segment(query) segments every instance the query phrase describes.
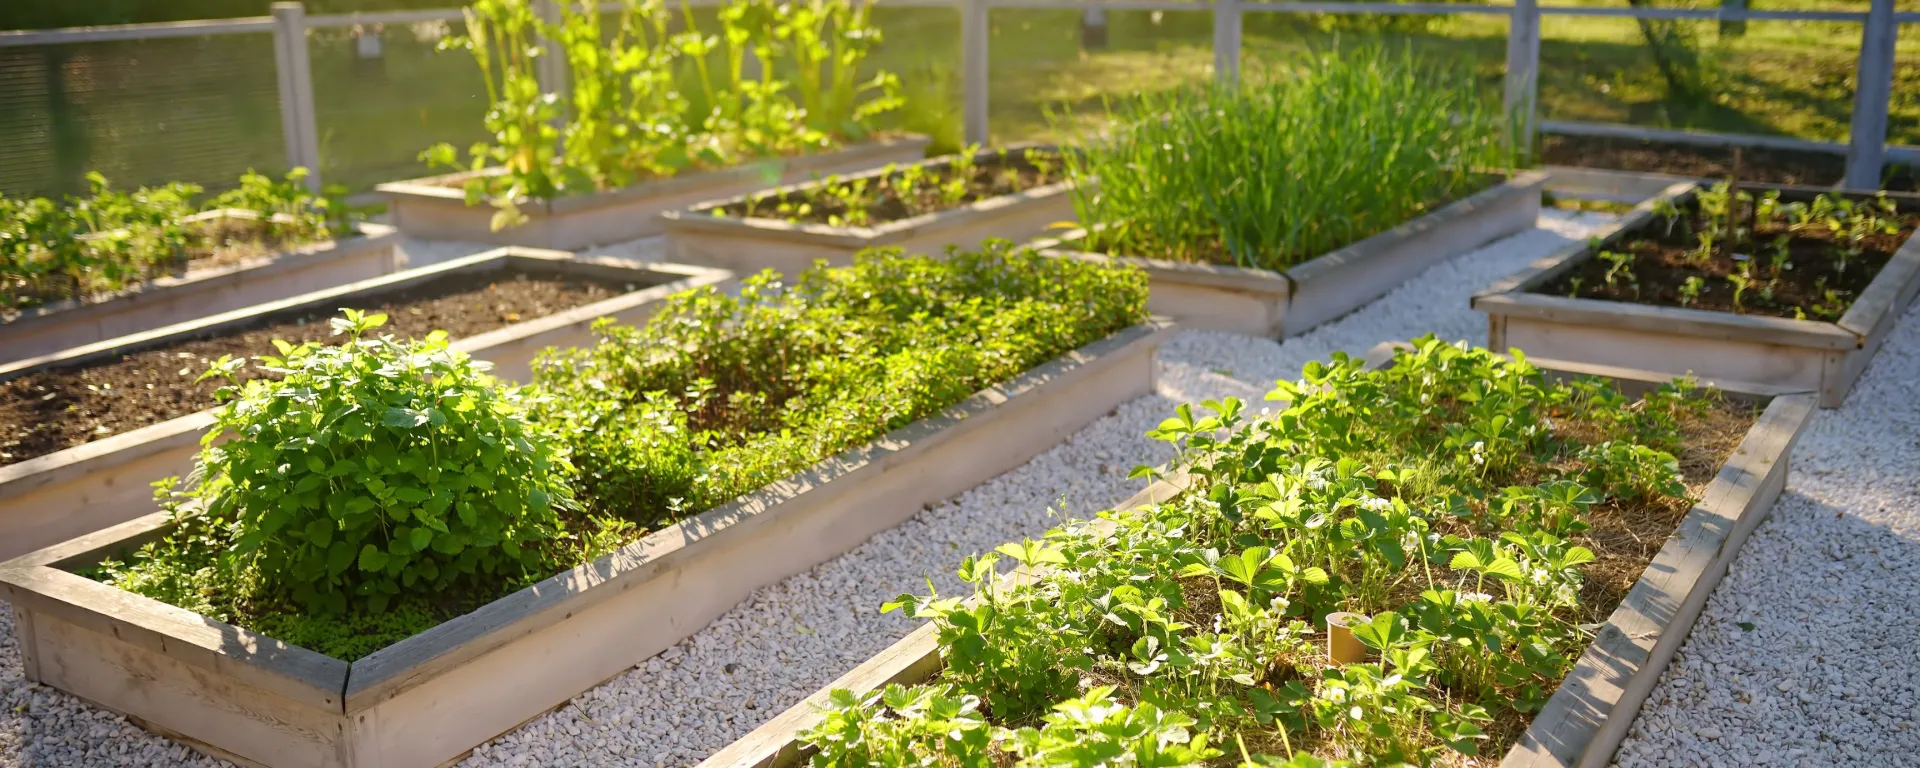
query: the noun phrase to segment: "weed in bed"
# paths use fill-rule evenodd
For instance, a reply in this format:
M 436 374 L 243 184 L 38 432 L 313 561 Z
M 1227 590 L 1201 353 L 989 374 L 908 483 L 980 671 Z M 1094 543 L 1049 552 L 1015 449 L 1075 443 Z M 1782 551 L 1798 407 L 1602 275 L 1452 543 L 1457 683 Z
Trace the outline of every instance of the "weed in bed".
M 1506 118 L 1467 69 L 1376 46 L 1351 46 L 1325 52 L 1233 87 L 1192 87 L 1130 97 L 1107 105 L 1114 128 L 1079 140 L 1085 151 L 1063 155 L 1079 222 L 1100 228 L 1096 249 L 1128 255 L 1279 270 L 1392 228 L 1485 186 L 1486 175 L 1510 169 L 1513 156 L 1505 136 Z
M 1624 509 L 1676 515 L 1689 505 L 1674 452 L 1682 448 L 1682 427 L 1711 408 L 1680 381 L 1634 401 L 1593 379 L 1554 383 L 1528 364 L 1426 338 L 1376 372 L 1345 356 L 1308 365 L 1300 382 L 1281 382 L 1269 398 L 1287 402 L 1278 413 L 1252 416 L 1234 399 L 1181 408 L 1152 433 L 1176 449 L 1174 462 L 1135 474 L 1177 478 L 1183 491 L 1170 502 L 1067 524 L 1045 536 L 962 561 L 960 577 L 973 586 L 970 597 L 904 595 L 884 607 L 933 621 L 945 669 L 930 685 L 898 686 L 864 698 L 836 692 L 821 725 L 804 733 L 820 767 L 865 764 L 883 754 L 921 765 L 1087 765 L 1124 756 L 1152 765 L 1204 765 L 1237 753 L 1240 765 L 1432 765 L 1502 747 L 1518 733 L 1510 723 L 1540 709 L 1592 637 L 1586 626 L 1612 608 L 1586 597 L 1588 571 L 1613 553 L 1588 546 L 1595 518 Z M 1360 663 L 1328 663 L 1315 628 L 1336 610 L 1369 614 L 1352 629 L 1371 657 Z M 1032 579 L 1000 579 L 1003 559 L 1029 567 Z

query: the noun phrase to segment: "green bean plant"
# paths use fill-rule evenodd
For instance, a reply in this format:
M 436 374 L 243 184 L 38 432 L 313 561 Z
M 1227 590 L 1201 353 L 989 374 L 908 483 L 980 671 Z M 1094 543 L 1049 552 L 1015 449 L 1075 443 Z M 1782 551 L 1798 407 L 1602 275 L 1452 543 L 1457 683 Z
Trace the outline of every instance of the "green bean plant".
M 1469 68 L 1373 44 L 1324 51 L 1262 76 L 1249 74 L 1239 86 L 1186 87 L 1128 97 L 1105 104 L 1115 127 L 1079 137 L 1084 151 L 1063 156 L 1079 221 L 1097 229 L 1095 249 L 1140 256 L 1280 270 L 1399 225 L 1489 184 L 1488 174 L 1510 170 L 1514 155 L 1503 108 L 1482 92 Z M 1059 126 L 1075 125 L 1072 114 L 1054 116 Z
M 443 40 L 441 49 L 467 51 L 481 70 L 490 107 L 484 120 L 491 139 L 471 145 L 464 160 L 451 144 L 441 143 L 422 151 L 421 160 L 432 166 L 473 172 L 497 166 L 498 174 L 472 174 L 462 183 L 470 205 L 489 200 L 499 211 L 492 222 L 495 230 L 524 222 L 520 199 L 542 200 L 615 188 L 698 168 L 726 167 L 748 161 L 826 150 L 870 135 L 879 116 L 900 106 L 897 78 L 884 72 L 862 80 L 858 72 L 880 37 L 866 5 L 844 0 L 731 0 L 718 11 L 719 35 L 700 29 L 690 4 L 681 1 L 677 17 L 664 0 L 622 0 L 610 26 L 596 0 L 557 0 L 558 19 L 541 19 L 532 0 L 477 0 L 465 11 L 466 33 Z M 563 94 L 544 90 L 537 73 L 541 58 L 557 48 L 569 86 Z M 761 63 L 759 76 L 749 73 L 749 57 Z
M 868 694 L 831 693 L 821 723 L 802 734 L 816 766 L 1379 765 L 1453 765 L 1506 743 L 1558 687 L 1612 605 L 1591 594 L 1586 574 L 1604 556 L 1588 533 L 1603 510 L 1678 515 L 1690 505 L 1677 460 L 1686 429 L 1718 407 L 1682 380 L 1633 400 L 1600 380 L 1554 381 L 1526 362 L 1427 337 L 1376 371 L 1345 355 L 1308 365 L 1300 382 L 1280 382 L 1268 399 L 1286 402 L 1277 413 L 1254 415 L 1234 399 L 1182 407 L 1150 435 L 1173 445 L 1174 459 L 1137 475 L 1177 478 L 1178 494 L 1167 502 L 1067 523 L 1043 537 L 963 559 L 958 572 L 971 595 L 903 595 L 883 607 L 932 621 L 944 667 L 934 680 Z M 1326 658 L 1316 629 L 1334 611 L 1363 613 L 1351 627 L 1369 658 L 1342 664 Z M 1029 578 L 1001 579 L 1001 564 L 1023 565 Z

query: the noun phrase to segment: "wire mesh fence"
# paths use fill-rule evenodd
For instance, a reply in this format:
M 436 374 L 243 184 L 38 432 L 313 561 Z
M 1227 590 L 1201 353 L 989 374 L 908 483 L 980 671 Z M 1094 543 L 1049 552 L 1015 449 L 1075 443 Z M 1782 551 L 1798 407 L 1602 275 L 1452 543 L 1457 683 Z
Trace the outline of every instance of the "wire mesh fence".
M 28 43 L 0 32 L 0 194 L 58 194 L 85 190 L 87 171 L 98 170 L 122 186 L 182 180 L 221 189 L 246 169 L 282 170 L 293 151 L 318 163 L 319 177 L 355 190 L 428 172 L 416 158 L 425 147 L 443 140 L 461 148 L 483 138 L 486 105 L 478 72 L 467 54 L 434 50 L 457 22 L 457 8 L 346 15 L 208 23 L 238 29 L 212 36 L 175 26 L 123 30 L 86 42 Z M 937 149 L 961 146 L 970 112 L 985 119 L 969 131 L 976 142 L 1056 141 L 1103 116 L 1107 99 L 1128 93 L 1202 83 L 1221 76 L 1214 48 L 1221 40 L 1238 47 L 1238 68 L 1255 77 L 1301 54 L 1363 40 L 1408 47 L 1470 69 L 1497 95 L 1509 79 L 1509 34 L 1522 6 L 1361 2 L 1173 3 L 1154 0 L 882 0 L 873 17 L 885 36 L 871 63 L 900 75 L 908 100 L 899 127 L 935 135 Z M 1537 116 L 1559 127 L 1600 123 L 1823 141 L 1829 151 L 1849 140 L 1863 18 L 1858 7 L 1841 12 L 1769 12 L 1731 23 L 1700 10 L 1542 7 Z M 1886 136 L 1895 144 L 1920 143 L 1920 46 L 1912 12 L 1901 12 L 1907 33 L 1896 54 Z M 274 25 L 306 42 L 301 77 L 310 84 L 312 105 L 291 110 L 284 99 L 286 52 L 276 48 Z M 983 43 L 969 49 L 968 19 L 986 19 Z M 1216 17 L 1222 7 L 1238 20 L 1224 39 Z M 316 150 L 297 149 L 309 134 Z
M 99 171 L 119 187 L 187 180 L 213 189 L 231 185 L 249 168 L 278 169 L 285 164 L 271 34 L 231 34 L 211 36 L 0 47 L 0 186 L 7 195 L 83 192 L 88 171 Z

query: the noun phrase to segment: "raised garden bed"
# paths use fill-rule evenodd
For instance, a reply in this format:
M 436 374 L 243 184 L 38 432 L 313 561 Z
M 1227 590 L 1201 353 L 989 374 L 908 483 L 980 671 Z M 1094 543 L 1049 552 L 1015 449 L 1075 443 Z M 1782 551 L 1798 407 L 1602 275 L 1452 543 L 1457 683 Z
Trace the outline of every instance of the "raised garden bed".
M 0 582 L 14 607 L 28 679 L 77 694 L 218 756 L 264 766 L 439 766 L 690 635 L 755 589 L 841 553 L 931 504 L 1025 461 L 1118 404 L 1152 390 L 1154 350 L 1171 326 L 1160 323 L 1135 327 L 1072 353 L 796 476 L 657 532 L 612 553 L 350 663 L 124 592 L 70 572 L 165 533 L 170 520 L 158 514 L 35 553 L 0 567 Z M 122 684 L 130 675 L 149 682 L 133 689 Z
M 1088 229 L 1077 229 L 1031 243 L 1053 255 L 1116 261 L 1140 267 L 1151 275 L 1150 308 L 1155 313 L 1170 316 L 1188 327 L 1276 338 L 1295 336 L 1371 302 L 1430 267 L 1536 225 L 1546 173 L 1525 170 L 1415 220 L 1281 271 L 1087 252 Z
M 1738 243 L 1721 234 L 1717 243 L 1703 241 L 1700 234 L 1725 233 L 1726 191 L 1684 182 L 1639 205 L 1608 233 L 1590 243 L 1572 245 L 1494 284 L 1472 298 L 1472 305 L 1489 316 L 1489 343 L 1496 348 L 1514 347 L 1545 357 L 1819 391 L 1822 406 L 1837 408 L 1920 287 L 1920 246 L 1909 238 L 1920 207 L 1907 198 L 1889 198 L 1895 213 L 1877 212 L 1872 198 L 1834 193 L 1823 199 L 1849 201 L 1855 212 L 1811 213 L 1822 194 L 1799 188 L 1741 187 L 1760 199 L 1739 204 Z M 1858 244 L 1845 230 L 1863 227 Z
M 724 170 L 696 172 L 611 190 L 545 200 L 523 199 L 516 203 L 527 222 L 496 231 L 491 227 L 497 209 L 481 200 L 470 205 L 464 185 L 476 176 L 501 175 L 499 168 L 377 185 L 389 205 L 390 222 L 408 237 L 574 250 L 626 241 L 663 233 L 662 213 L 707 201 L 830 175 L 859 172 L 890 163 L 914 162 L 924 157 L 928 139 L 916 136 L 858 144 L 833 151 L 784 159 L 757 161 Z
M 938 158 L 902 167 L 891 166 L 843 177 L 827 178 L 707 203 L 664 214 L 670 258 L 689 263 L 712 264 L 747 274 L 770 268 L 785 274 L 796 274 L 819 259 L 832 264 L 847 264 L 855 253 L 870 247 L 895 247 L 912 254 L 941 255 L 947 248 L 972 249 L 991 237 L 1021 242 L 1042 236 L 1055 223 L 1074 220 L 1074 210 L 1057 151 L 1049 147 L 1018 147 Z
M 0 363 L 8 363 L 352 282 L 395 272 L 405 266 L 396 247 L 400 238 L 390 226 L 360 222 L 351 237 L 283 248 L 262 247 L 256 252 L 189 263 L 182 275 L 162 277 L 95 301 L 64 300 L 38 306 L 0 320 Z M 242 210 L 214 210 L 187 217 L 187 224 L 219 231 L 229 223 L 257 222 L 258 213 Z
M 1699 476 L 1711 477 L 1694 495 L 1699 500 L 1669 522 L 1671 534 L 1657 552 L 1620 562 L 1618 553 L 1603 548 L 1599 594 L 1611 594 L 1617 604 L 1570 665 L 1540 709 L 1517 725 L 1523 729 L 1499 731 L 1500 724 L 1516 725 L 1510 714 L 1487 725 L 1506 746 L 1501 752 L 1447 755 L 1445 764 L 1529 766 L 1590 766 L 1607 764 L 1651 689 L 1689 631 L 1719 579 L 1785 486 L 1791 448 L 1813 413 L 1813 396 L 1767 388 L 1719 389 L 1725 400 L 1703 406 L 1714 414 L 1682 427 L 1680 434 L 1694 446 L 1685 459 L 1692 467 L 1684 471 L 1690 491 Z M 991 624 L 1021 626 L 1026 603 L 1017 591 L 1026 585 L 1044 583 L 1048 569 L 1059 563 L 1075 570 L 1074 583 L 1097 578 L 1104 545 L 1089 551 L 1075 548 L 1074 537 L 1097 537 L 1113 548 L 1126 547 L 1141 597 L 1131 600 L 1110 592 L 1105 599 L 1120 607 L 1105 614 L 1115 626 L 1106 629 L 1119 637 L 1103 648 L 1097 639 L 1079 652 L 1091 657 L 1080 663 L 1061 662 L 1068 672 L 1061 698 L 1088 692 L 1071 678 L 1092 676 L 1096 685 L 1120 684 L 1123 694 L 1096 707 L 1074 710 L 1083 720 L 1055 727 L 1071 718 L 1021 721 L 1037 729 L 1006 737 L 1002 749 L 1028 748 L 1038 740 L 1066 750 L 1077 743 L 1093 750 L 1151 749 L 1162 755 L 1194 746 L 1189 740 L 1206 726 L 1193 723 L 1194 712 L 1169 711 L 1162 716 L 1127 716 L 1126 705 L 1133 704 L 1136 689 L 1157 684 L 1168 699 L 1196 696 L 1194 687 L 1183 688 L 1167 678 L 1222 670 L 1196 687 L 1215 710 L 1208 716 L 1260 724 L 1206 742 L 1205 746 L 1227 753 L 1220 760 L 1237 759 L 1241 753 L 1279 755 L 1265 764 L 1282 765 L 1295 748 L 1326 757 L 1325 724 L 1295 731 L 1291 743 L 1270 733 L 1287 715 L 1291 700 L 1280 681 L 1229 680 L 1236 670 L 1234 623 L 1245 609 L 1231 610 L 1223 601 L 1181 605 L 1174 597 L 1205 593 L 1209 577 L 1183 573 L 1180 590 L 1157 591 L 1150 574 L 1160 567 L 1155 549 L 1135 543 L 1150 537 L 1137 531 L 1120 537 L 1122 526 L 1136 525 L 1144 507 L 1178 502 L 1195 483 L 1196 475 L 1175 473 L 1121 504 L 1114 513 L 1045 542 L 1003 546 L 999 552 L 1026 565 L 1005 576 L 984 575 L 992 583 L 997 605 Z M 1010 666 L 1017 653 L 984 653 L 978 644 L 960 652 L 951 645 L 959 639 L 984 637 L 989 621 L 975 623 L 938 618 L 972 610 L 981 597 L 960 605 L 903 601 L 937 618 L 700 764 L 702 768 L 771 768 L 803 764 L 814 756 L 819 737 L 806 738 L 810 732 L 831 734 L 837 749 L 856 755 L 882 753 L 915 759 L 956 755 L 977 756 L 989 753 L 987 727 L 1005 725 L 997 708 L 1022 706 L 1014 697 L 1045 675 Z M 1313 653 L 1322 655 L 1309 665 L 1329 664 L 1326 655 L 1360 652 L 1357 657 L 1334 660 L 1327 673 L 1374 667 L 1373 680 L 1380 681 L 1385 663 L 1364 663 L 1381 657 L 1368 646 L 1401 648 L 1407 639 L 1386 639 L 1418 628 L 1404 617 L 1359 644 L 1349 639 L 1336 644 L 1326 631 L 1308 632 Z M 1632 398 L 1662 389 L 1668 378 L 1657 373 L 1533 359 L 1548 382 L 1591 377 L 1609 381 L 1623 394 Z M 1185 557 L 1218 582 L 1249 591 L 1258 588 L 1299 598 L 1300 584 L 1317 584 L 1302 571 L 1284 581 L 1260 578 L 1261 570 L 1295 569 L 1293 562 L 1276 560 L 1247 571 L 1208 567 L 1193 543 Z M 1182 632 L 1199 639 L 1211 628 L 1220 634 L 1213 644 L 1153 645 L 1130 640 L 1153 614 L 1181 622 Z M 970 694 L 982 689 L 1007 698 L 990 702 L 986 694 L 968 704 L 957 693 L 920 698 L 929 689 L 912 686 L 939 682 L 947 673 L 951 653 L 967 653 L 960 692 Z M 1418 709 L 1381 710 L 1383 703 L 1357 693 L 1351 700 L 1336 700 L 1338 716 L 1375 717 L 1382 711 L 1425 719 Z M 1406 551 L 1407 569 L 1473 569 L 1477 564 L 1456 559 L 1416 565 L 1421 556 Z M 1367 369 L 1391 363 L 1400 345 L 1383 345 L 1369 355 Z M 1267 701 L 1265 713 L 1256 722 L 1251 710 L 1235 711 L 1241 700 Z M 1098 596 L 1047 592 L 1042 603 L 1088 600 Z M 1282 659 L 1254 665 L 1253 677 L 1272 675 L 1270 664 L 1284 668 L 1298 661 Z M 1267 510 L 1265 496 L 1244 500 L 1242 510 Z M 1725 458 L 1717 470 L 1698 465 L 1706 453 Z M 1335 510 L 1326 515 L 1347 517 L 1342 526 L 1362 519 L 1360 514 Z M 1461 742 L 1469 745 L 1489 734 L 1465 730 Z M 1184 536 L 1211 539 L 1199 521 Z M 1397 488 L 1406 478 L 1383 479 L 1379 488 Z M 1291 515 L 1281 504 L 1290 496 L 1282 491 L 1272 508 Z M 909 688 L 882 698 L 882 690 L 896 685 Z M 1481 581 L 1494 593 L 1502 578 Z M 1213 554 L 1223 566 L 1238 557 Z M 980 573 L 971 558 L 961 571 Z M 1078 623 L 1059 628 L 1061 632 L 1081 632 Z M 1393 669 L 1415 675 L 1399 666 L 1408 657 L 1398 656 Z M 1277 487 L 1291 478 L 1267 475 Z M 1207 653 L 1208 662 L 1196 664 L 1191 656 Z M 1629 579 L 1613 594 L 1612 580 Z M 1359 615 L 1357 625 L 1381 624 Z M 1373 734 L 1387 740 L 1408 732 Z M 1475 590 L 1479 584 L 1468 580 L 1459 589 Z M 1205 761 L 1204 755 L 1188 760 L 1173 759 L 1169 763 Z M 1648 527 L 1645 521 L 1627 524 L 1628 529 Z M 1596 593 L 1595 585 L 1588 584 L 1581 594 Z M 1445 709 L 1458 709 L 1458 701 L 1447 701 Z M 1618 517 L 1607 531 L 1618 534 Z M 1270 631 L 1299 632 L 1282 626 Z M 852 737 L 856 729 L 868 742 Z M 881 719 L 881 708 L 894 710 Z M 1301 535 L 1289 527 L 1287 536 Z
M 330 335 L 324 320 L 343 306 L 384 310 L 394 318 L 388 330 L 405 335 L 450 328 L 458 338 L 454 346 L 495 364 L 498 376 L 525 381 L 531 359 L 545 347 L 588 343 L 592 320 L 606 315 L 634 322 L 647 316 L 659 300 L 678 291 L 731 279 L 725 271 L 665 264 L 641 265 L 554 252 L 507 248 L 236 310 L 0 366 L 0 422 L 7 428 L 6 463 L 0 466 L 0 560 L 148 514 L 153 508 L 150 483 L 165 477 L 187 475 L 201 435 L 210 425 L 216 382 L 193 381 L 215 359 L 270 352 L 269 339 L 325 341 Z

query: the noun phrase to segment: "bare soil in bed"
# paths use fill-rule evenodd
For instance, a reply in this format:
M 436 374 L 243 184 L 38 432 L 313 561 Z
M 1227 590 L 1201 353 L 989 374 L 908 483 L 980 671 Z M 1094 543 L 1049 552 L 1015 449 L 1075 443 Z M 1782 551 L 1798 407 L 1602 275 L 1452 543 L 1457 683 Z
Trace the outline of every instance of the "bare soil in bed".
M 1669 174 L 1700 178 L 1725 179 L 1732 173 L 1732 152 L 1730 148 L 1590 136 L 1550 135 L 1542 139 L 1542 160 L 1545 164 Z M 1845 155 L 1752 148 L 1744 148 L 1741 153 L 1741 181 L 1832 187 L 1845 177 Z M 1906 165 L 1888 164 L 1882 188 L 1892 191 L 1920 191 L 1920 177 Z
M 1540 289 L 1539 293 L 1670 307 L 1684 307 L 1733 313 L 1833 321 L 1839 319 L 1884 267 L 1920 223 L 1920 216 L 1909 210 L 1901 211 L 1901 231 L 1896 234 L 1874 234 L 1863 240 L 1861 253 L 1842 262 L 1838 255 L 1847 247 L 1843 236 L 1820 227 L 1791 232 L 1784 223 L 1755 228 L 1749 243 L 1736 248 L 1717 245 L 1709 256 L 1697 249 L 1697 219 L 1689 208 L 1671 228 L 1658 216 L 1644 229 L 1607 250 L 1632 255 L 1631 265 L 1608 281 L 1609 262 L 1595 255 Z M 1787 236 L 1788 266 L 1776 269 L 1773 263 L 1776 237 Z M 1754 280 L 1736 300 L 1736 283 L 1728 278 L 1745 268 Z M 1702 288 L 1691 300 L 1682 291 L 1690 277 L 1700 277 Z
M 274 338 L 296 344 L 331 339 L 328 321 L 336 309 L 271 317 L 247 330 L 147 349 L 86 366 L 34 373 L 0 383 L 0 467 L 204 410 L 216 404 L 213 397 L 223 381 L 194 382 L 221 355 L 244 356 L 274 353 Z M 415 338 L 442 329 L 457 339 L 614 297 L 631 288 L 574 277 L 504 270 L 451 275 L 420 285 L 354 301 L 351 308 L 387 313 L 388 321 L 378 332 Z M 260 375 L 251 365 L 240 373 L 242 379 Z
M 870 226 L 963 207 L 979 201 L 1012 194 L 1066 180 L 1064 169 L 1053 150 L 1016 150 L 980 155 L 969 168 L 949 163 L 903 167 L 888 175 L 859 180 L 824 184 L 804 191 L 762 195 L 708 210 L 715 215 L 777 219 L 793 223 L 808 223 L 838 226 Z M 953 186 L 964 177 L 964 185 Z

